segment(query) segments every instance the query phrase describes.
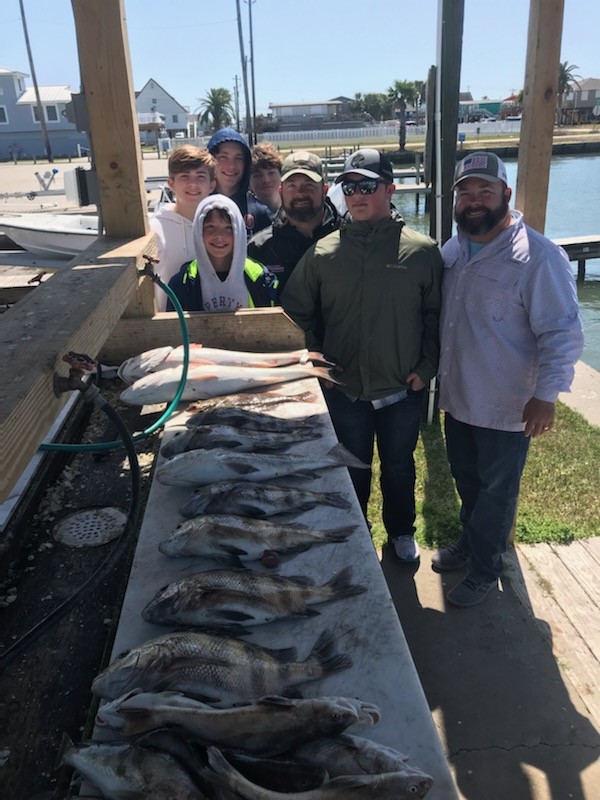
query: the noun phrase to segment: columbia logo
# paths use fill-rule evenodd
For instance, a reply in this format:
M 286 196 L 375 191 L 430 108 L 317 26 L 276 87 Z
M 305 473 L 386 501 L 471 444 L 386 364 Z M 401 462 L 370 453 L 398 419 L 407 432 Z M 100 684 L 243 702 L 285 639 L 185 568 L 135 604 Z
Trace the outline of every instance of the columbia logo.
M 386 268 L 391 269 L 399 269 L 406 270 L 408 266 L 404 263 L 395 262 L 393 263 L 389 263 L 385 265 Z

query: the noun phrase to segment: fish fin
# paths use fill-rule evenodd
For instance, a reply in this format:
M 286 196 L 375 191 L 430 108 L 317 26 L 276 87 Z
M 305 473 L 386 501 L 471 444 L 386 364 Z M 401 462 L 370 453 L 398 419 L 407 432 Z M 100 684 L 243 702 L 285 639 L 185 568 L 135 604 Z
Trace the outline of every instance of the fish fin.
M 293 707 L 294 704 L 291 702 L 291 698 L 278 695 L 267 695 L 258 699 L 256 702 L 259 705 L 264 705 L 280 707 L 287 708 Z
M 343 495 L 338 492 L 329 492 L 326 496 L 325 504 L 330 505 L 337 508 L 345 509 L 349 509 L 351 505 L 350 501 Z
M 247 551 L 236 546 L 220 542 L 218 546 L 220 550 L 230 555 L 240 556 L 247 555 Z M 229 530 L 227 526 L 221 525 L 217 523 L 217 524 L 213 526 L 213 530 L 217 533 L 225 534 Z
M 367 586 L 355 585 L 351 583 L 352 571 L 352 567 L 348 566 L 335 575 L 325 586 L 330 589 L 336 599 L 340 599 L 363 593 L 367 591 Z
M 264 648 L 269 654 L 271 656 L 277 660 L 283 663 L 293 661 L 295 661 L 297 657 L 297 649 L 294 647 L 288 647 L 290 648 L 274 649 Z
M 227 466 L 231 469 L 238 474 L 247 475 L 259 471 L 259 468 L 255 466 L 245 462 L 236 462 L 233 460 L 227 462 Z
M 296 614 L 296 616 L 309 617 L 317 616 L 320 615 L 320 612 L 310 607 L 306 607 L 303 611 Z
M 223 565 L 240 569 L 246 569 L 244 564 L 236 554 L 228 553 L 223 551 L 218 553 L 212 553 L 210 557 Z
M 76 747 L 67 732 L 63 732 L 55 763 L 55 770 L 58 770 L 64 763 L 64 758 Z
M 241 516 L 247 516 L 253 518 L 263 518 L 269 515 L 264 510 L 252 505 L 248 504 L 242 504 L 238 506 L 239 514 Z
M 287 554 L 295 553 L 294 554 L 308 551 L 311 547 L 311 543 L 307 544 L 298 544 L 294 546 L 286 546 L 284 552 Z
M 340 463 L 341 464 L 348 467 L 364 469 L 369 469 L 370 465 L 363 462 L 355 456 L 340 443 L 337 443 L 327 454 L 328 456 L 334 458 L 339 459 Z
M 293 477 L 303 477 L 307 478 L 314 479 L 320 476 L 320 469 L 301 469 L 299 470 L 294 470 Z
M 223 610 L 214 612 L 216 617 L 222 618 L 222 619 L 234 622 L 252 620 L 255 618 L 252 615 L 232 610 Z

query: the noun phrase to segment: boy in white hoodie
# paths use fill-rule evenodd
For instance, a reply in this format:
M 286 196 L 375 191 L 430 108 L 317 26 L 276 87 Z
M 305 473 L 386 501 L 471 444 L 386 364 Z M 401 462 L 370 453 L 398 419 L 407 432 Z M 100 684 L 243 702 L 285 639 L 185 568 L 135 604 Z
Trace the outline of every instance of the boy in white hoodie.
M 150 220 L 150 229 L 158 235 L 159 264 L 155 268 L 156 274 L 167 284 L 179 270 L 182 264 L 194 258 L 194 248 L 192 238 L 192 224 L 196 210 L 200 202 L 212 192 L 215 187 L 215 162 L 213 156 L 205 149 L 190 145 L 184 145 L 174 150 L 168 161 L 168 184 L 175 198 L 175 203 L 162 205 Z M 156 286 L 156 306 L 158 311 L 166 310 L 167 296 L 162 289 Z
M 218 193 L 205 198 L 199 205 L 194 218 L 192 235 L 195 251 L 195 258 L 182 266 L 178 272 L 169 283 L 185 311 L 232 312 L 239 308 L 275 306 L 277 299 L 278 280 L 265 266 L 247 256 L 246 228 L 239 207 L 229 198 Z M 174 310 L 169 300 L 166 310 Z

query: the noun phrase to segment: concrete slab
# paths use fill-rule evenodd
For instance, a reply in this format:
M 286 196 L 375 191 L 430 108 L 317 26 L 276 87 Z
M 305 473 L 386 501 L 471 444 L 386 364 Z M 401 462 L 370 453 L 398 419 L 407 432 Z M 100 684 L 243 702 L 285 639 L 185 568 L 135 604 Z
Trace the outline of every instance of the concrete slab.
M 575 365 L 575 376 L 570 392 L 559 394 L 559 400 L 580 413 L 593 425 L 600 426 L 600 372 L 581 361 Z

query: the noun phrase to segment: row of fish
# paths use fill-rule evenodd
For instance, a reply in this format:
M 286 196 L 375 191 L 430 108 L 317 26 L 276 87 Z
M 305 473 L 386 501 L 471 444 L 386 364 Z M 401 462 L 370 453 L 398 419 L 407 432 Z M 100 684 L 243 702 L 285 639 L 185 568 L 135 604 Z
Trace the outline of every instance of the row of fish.
M 321 354 L 304 349 L 274 353 L 267 353 L 227 350 L 207 347 L 192 343 L 189 347 L 189 365 L 206 365 L 239 366 L 257 368 L 273 368 L 306 364 L 310 362 L 328 366 L 334 365 Z M 165 346 L 147 351 L 128 359 L 121 364 L 117 374 L 125 383 L 130 384 L 151 373 L 182 366 L 184 362 L 184 347 Z
M 320 585 L 302 575 L 288 576 L 249 570 L 246 565 L 255 561 L 270 567 L 311 547 L 345 542 L 356 529 L 351 524 L 320 531 L 294 521 L 276 521 L 319 506 L 348 509 L 351 504 L 342 493 L 320 492 L 268 483 L 283 476 L 313 476 L 316 470 L 337 466 L 365 467 L 340 446 L 322 455 L 304 458 L 288 451 L 298 444 L 320 438 L 319 416 L 289 420 L 262 413 L 282 403 L 314 401 L 312 394 L 284 395 L 267 392 L 251 395 L 248 390 L 306 377 L 330 378 L 325 369 L 303 365 L 309 361 L 327 362 L 320 355 L 301 351 L 273 354 L 230 353 L 192 346 L 185 399 L 198 398 L 185 430 L 177 432 L 160 453 L 166 459 L 157 471 L 157 480 L 167 485 L 199 487 L 180 510 L 187 519 L 159 544 L 165 556 L 210 558 L 227 567 L 193 574 L 162 587 L 140 612 L 146 622 L 180 628 L 147 641 L 115 659 L 93 682 L 92 693 L 103 699 L 96 724 L 138 738 L 135 742 L 67 746 L 62 759 L 94 783 L 107 798 L 207 799 L 306 800 L 425 797 L 433 779 L 407 763 L 407 756 L 347 732 L 353 728 L 368 728 L 380 721 L 380 710 L 368 702 L 346 697 L 301 698 L 299 688 L 353 666 L 348 654 L 337 651 L 331 630 L 316 633 L 309 653 L 302 659 L 295 647 L 275 649 L 248 643 L 232 635 L 278 620 L 318 616 L 315 606 L 356 596 L 367 588 L 352 582 L 352 568 L 346 567 Z M 161 348 L 125 362 L 119 371 L 125 382 L 135 382 L 121 395 L 125 403 L 165 403 L 174 396 L 181 375 L 182 349 Z

